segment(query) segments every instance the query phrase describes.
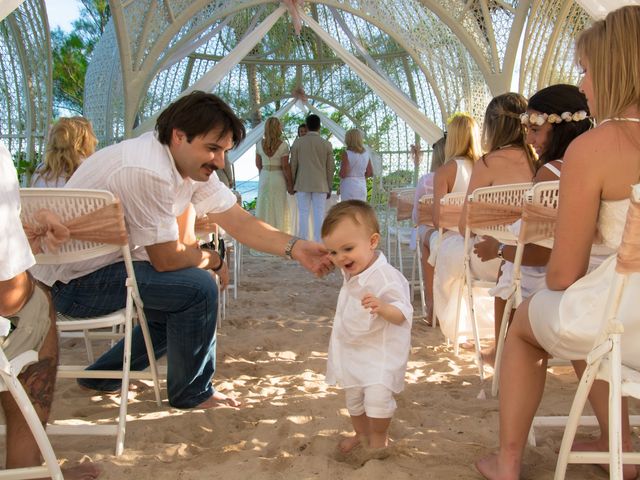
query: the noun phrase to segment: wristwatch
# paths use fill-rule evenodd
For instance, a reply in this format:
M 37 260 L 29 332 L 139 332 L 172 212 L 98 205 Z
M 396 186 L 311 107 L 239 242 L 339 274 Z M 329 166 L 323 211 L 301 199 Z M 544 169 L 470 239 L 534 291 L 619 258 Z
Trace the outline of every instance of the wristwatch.
M 502 260 L 504 260 L 503 252 L 505 245 L 506 244 L 500 243 L 498 247 L 497 253 L 497 257 L 501 259 Z
M 293 236 L 288 242 L 285 248 L 284 254 L 287 259 L 292 260 L 293 260 L 292 253 L 293 248 L 295 244 L 300 238 Z

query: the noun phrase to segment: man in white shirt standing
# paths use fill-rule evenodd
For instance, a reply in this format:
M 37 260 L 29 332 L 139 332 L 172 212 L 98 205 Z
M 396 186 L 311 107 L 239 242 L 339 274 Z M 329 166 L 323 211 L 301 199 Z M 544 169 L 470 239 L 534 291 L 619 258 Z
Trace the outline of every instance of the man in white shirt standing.
M 26 270 L 35 264 L 29 243 L 21 225 L 19 187 L 16 171 L 7 149 L 0 143 L 0 228 L 3 237 L 0 245 L 0 331 L 7 328 L 7 316 L 14 328 L 8 335 L 3 331 L 0 335 L 0 346 L 9 360 L 29 350 L 38 351 L 38 361 L 24 368 L 19 377 L 41 421 L 46 422 L 50 413 L 57 368 L 58 351 L 55 317 L 51 304 L 50 296 L 42 286 L 36 283 Z M 41 465 L 40 450 L 18 406 L 10 393 L 2 391 L 0 398 L 7 425 L 6 452 L 6 469 L 33 467 Z M 99 470 L 89 462 L 63 471 L 65 478 L 72 479 L 76 478 L 91 479 L 99 476 Z
M 157 358 L 167 353 L 167 384 L 169 403 L 176 408 L 207 408 L 219 405 L 239 406 L 239 402 L 213 389 L 211 382 L 215 369 L 218 289 L 208 269 L 217 272 L 226 267 L 217 252 L 184 243 L 180 237 L 177 219 L 193 203 L 200 214 L 206 213 L 232 236 L 254 249 L 295 259 L 319 276 L 329 271 L 330 264 L 322 245 L 290 237 L 247 213 L 237 204 L 235 195 L 220 182 L 214 170 L 224 167 L 224 154 L 243 140 L 245 133 L 244 126 L 227 104 L 213 94 L 196 91 L 177 100 L 163 111 L 158 118 L 155 131 L 105 148 L 86 159 L 67 184 L 68 188 L 108 189 L 119 198 L 123 205 L 136 276 Z M 120 257 L 106 256 L 93 261 L 48 268 L 40 278 L 51 287 L 55 307 L 59 312 L 77 317 L 107 314 L 124 307 L 126 271 Z M 123 345 L 121 341 L 88 368 L 95 370 L 116 370 L 122 367 Z M 133 333 L 131 369 L 140 370 L 149 366 L 141 331 L 137 327 Z M 118 380 L 80 379 L 79 384 L 95 390 L 114 391 L 120 388 Z

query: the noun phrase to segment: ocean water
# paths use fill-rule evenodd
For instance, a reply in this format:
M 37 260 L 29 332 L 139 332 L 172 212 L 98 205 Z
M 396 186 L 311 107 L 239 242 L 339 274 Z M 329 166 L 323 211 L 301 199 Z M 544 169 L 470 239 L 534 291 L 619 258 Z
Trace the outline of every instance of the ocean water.
M 258 181 L 250 181 L 236 180 L 236 189 L 242 196 L 242 202 L 249 202 L 256 198 L 258 194 Z

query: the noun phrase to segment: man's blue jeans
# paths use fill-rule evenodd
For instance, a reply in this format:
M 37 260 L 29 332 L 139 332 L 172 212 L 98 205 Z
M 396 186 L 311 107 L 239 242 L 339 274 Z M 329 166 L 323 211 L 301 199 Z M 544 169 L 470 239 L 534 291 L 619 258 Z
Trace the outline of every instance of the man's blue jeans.
M 147 262 L 134 262 L 134 269 L 150 332 L 156 357 L 167 354 L 167 383 L 169 403 L 176 408 L 193 408 L 214 395 L 211 380 L 215 370 L 216 352 L 216 328 L 218 297 L 217 286 L 210 272 L 196 268 L 188 268 L 171 272 L 158 272 Z M 90 274 L 73 280 L 67 284 L 56 282 L 52 288 L 53 301 L 58 312 L 79 318 L 104 315 L 125 307 L 126 295 L 126 270 L 123 262 L 104 267 Z M 124 341 L 120 341 L 90 366 L 88 370 L 117 370 L 122 368 Z M 149 364 L 141 328 L 133 329 L 131 364 L 131 370 L 144 370 Z M 79 379 L 80 384 L 92 389 L 104 391 L 114 391 L 120 388 L 121 381 L 110 379 Z

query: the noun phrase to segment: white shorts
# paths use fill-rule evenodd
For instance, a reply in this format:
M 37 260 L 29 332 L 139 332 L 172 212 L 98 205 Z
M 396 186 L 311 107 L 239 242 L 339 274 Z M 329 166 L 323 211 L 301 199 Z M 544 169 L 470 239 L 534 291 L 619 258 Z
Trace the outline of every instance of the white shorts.
M 36 284 L 32 296 L 19 312 L 7 318 L 15 328 L 6 338 L 0 338 L 0 346 L 9 360 L 29 350 L 39 351 L 49 331 L 51 324 L 51 302 L 48 295 L 40 285 Z
M 371 418 L 391 418 L 396 409 L 396 403 L 391 390 L 383 385 L 377 384 L 364 387 L 350 387 L 345 389 L 347 408 L 351 416 L 358 416 L 364 414 Z

